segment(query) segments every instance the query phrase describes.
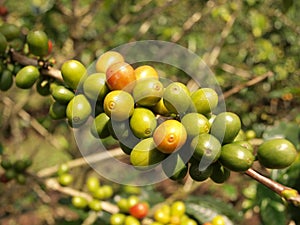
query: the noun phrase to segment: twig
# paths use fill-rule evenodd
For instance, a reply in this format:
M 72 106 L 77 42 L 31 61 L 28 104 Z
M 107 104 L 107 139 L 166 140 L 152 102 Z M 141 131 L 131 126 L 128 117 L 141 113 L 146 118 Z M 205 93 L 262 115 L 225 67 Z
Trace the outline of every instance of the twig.
M 166 8 L 171 6 L 180 1 L 178 0 L 172 0 L 170 1 L 166 1 L 162 6 L 158 7 L 153 7 L 148 10 L 144 10 L 143 13 L 139 14 L 136 14 L 136 16 L 132 16 L 127 14 L 122 17 L 118 22 L 117 24 L 107 30 L 106 33 L 112 33 L 116 32 L 119 28 L 124 26 L 128 24 L 129 23 L 135 23 L 139 21 L 150 20 L 150 18 L 156 16 L 154 15 L 159 15 L 161 11 L 162 11 Z M 138 7 L 135 13 L 142 11 L 147 4 L 144 4 L 139 7 Z M 103 36 L 102 33 L 101 36 L 99 36 L 100 39 Z
M 288 27 L 292 29 L 295 33 L 300 34 L 300 26 L 298 26 L 295 22 L 288 18 L 285 14 L 280 11 L 282 10 L 271 8 L 266 7 L 266 8 L 264 8 L 264 12 L 262 13 L 266 14 L 266 12 L 270 15 L 268 16 L 272 16 L 276 18 L 276 19 L 280 19 L 281 22 Z M 265 9 L 268 10 L 266 11 L 265 10 Z
M 30 124 L 31 127 L 39 134 L 43 137 L 51 144 L 56 148 L 58 149 L 61 148 L 61 144 L 60 146 L 59 142 L 55 141 L 55 139 L 52 134 L 51 134 L 34 118 L 27 112 L 23 109 L 19 108 L 21 109 L 16 110 L 19 117 Z M 9 97 L 4 96 L 2 99 L 2 102 L 6 105 L 10 105 L 15 104 Z
M 14 49 L 10 49 L 10 53 L 11 59 L 13 62 L 17 62 L 22 65 L 26 66 L 29 65 L 38 66 L 38 60 L 31 58 L 25 56 L 20 53 L 15 51 Z
M 64 187 L 62 186 L 58 183 L 56 178 L 49 178 L 45 180 L 45 184 L 47 188 L 57 191 L 62 192 L 60 193 L 66 194 L 72 196 L 77 196 L 85 198 L 87 201 L 91 201 L 93 199 L 92 196 L 84 192 L 79 191 L 70 187 Z
M 72 11 L 66 7 L 64 5 L 61 1 L 62 0 L 56 0 L 55 3 L 56 9 L 58 10 L 64 15 L 68 17 L 70 17 L 72 15 Z
M 172 35 L 171 40 L 173 42 L 177 42 L 187 34 L 201 19 L 202 18 L 209 14 L 214 7 L 215 7 L 215 3 L 210 1 L 210 2 L 206 4 L 206 8 L 204 9 L 200 12 L 196 12 L 191 15 L 184 23 L 180 32 L 177 32 Z
M 171 36 L 171 41 L 174 42 L 178 42 L 186 33 L 188 31 L 202 18 L 202 14 L 200 12 L 196 12 L 190 17 L 189 17 L 183 25 L 182 30 L 178 33 L 174 33 L 172 37 Z
M 46 193 L 37 183 L 33 183 L 33 185 L 31 185 L 32 190 L 33 190 L 42 201 L 44 203 L 49 204 L 51 201 L 51 199 Z
M 223 93 L 223 96 L 220 96 L 220 100 L 228 98 L 230 96 L 239 92 L 243 89 L 247 87 L 253 86 L 254 85 L 264 80 L 269 77 L 273 76 L 274 74 L 270 71 L 268 71 L 268 72 L 260 76 L 254 78 L 250 80 L 245 83 L 237 85 L 231 89 Z
M 225 63 L 224 63 L 221 65 L 221 69 L 229 73 L 234 74 L 243 78 L 249 78 L 251 77 L 251 73 L 249 73 L 249 71 L 239 68 L 237 68 L 229 64 Z
M 73 160 L 66 162 L 66 164 L 70 169 L 73 168 L 83 166 L 87 164 L 87 162 L 92 163 L 99 162 L 99 161 L 107 159 L 107 158 L 121 156 L 124 154 L 122 150 L 120 148 L 116 148 L 114 149 L 108 151 L 110 152 L 102 152 L 87 156 L 86 157 Z M 55 165 L 55 166 L 47 168 L 40 170 L 37 174 L 37 176 L 41 178 L 48 177 L 56 173 L 59 167 L 59 165 Z
M 188 176 L 186 181 L 185 182 L 184 187 L 183 185 L 183 190 L 186 192 L 190 191 L 193 186 L 194 182 L 194 180 L 189 176 Z
M 45 180 L 45 184 L 47 188 L 54 190 L 67 195 L 72 196 L 79 196 L 84 198 L 88 201 L 90 201 L 94 198 L 91 195 L 85 192 L 82 192 L 77 190 L 70 187 L 64 187 L 59 184 L 55 178 L 49 178 Z M 106 201 L 101 201 L 102 205 L 101 205 L 103 210 L 113 214 L 117 213 L 119 210 L 117 206 L 111 203 Z
M 47 76 L 54 78 L 60 81 L 63 81 L 63 77 L 62 76 L 61 71 L 52 67 L 45 69 L 41 69 L 41 74 Z
M 73 19 L 75 16 L 76 18 L 77 13 L 78 15 L 77 10 L 79 10 L 77 6 L 78 6 L 78 0 L 72 0 L 71 3 L 71 10 Z
M 134 41 L 138 39 L 146 33 L 150 28 L 152 26 L 151 21 L 150 19 L 145 21 L 140 25 L 140 27 L 137 33 L 133 39 L 130 41 Z
M 213 48 L 211 52 L 205 60 L 208 66 L 213 66 L 216 62 L 220 54 L 222 46 L 224 45 L 226 39 L 230 33 L 234 23 L 236 21 L 237 15 L 237 11 L 236 13 L 231 15 L 224 28 L 221 33 L 221 38 L 217 45 Z
M 98 215 L 98 213 L 94 211 L 90 211 L 88 216 L 83 222 L 81 225 L 90 225 L 94 224 L 97 219 Z
M 96 0 L 92 2 L 89 6 L 84 9 L 82 9 L 78 16 L 78 17 L 82 17 L 81 18 L 88 16 L 86 15 L 91 15 L 91 16 L 97 13 L 98 8 L 100 5 L 101 4 L 104 2 L 100 0 Z
M 10 53 L 11 59 L 14 62 L 16 62 L 24 66 L 31 65 L 36 66 L 40 66 L 41 63 L 45 63 L 36 59 L 30 58 L 22 54 L 11 49 Z M 58 80 L 63 81 L 62 75 L 60 70 L 53 68 L 46 64 L 44 64 L 40 70 L 41 74 L 47 76 L 54 78 Z
M 283 185 L 271 179 L 260 174 L 254 170 L 250 168 L 244 173 L 253 179 L 264 185 L 279 195 L 287 201 L 292 202 L 294 205 L 299 206 L 300 206 L 300 196 L 296 190 L 289 187 Z

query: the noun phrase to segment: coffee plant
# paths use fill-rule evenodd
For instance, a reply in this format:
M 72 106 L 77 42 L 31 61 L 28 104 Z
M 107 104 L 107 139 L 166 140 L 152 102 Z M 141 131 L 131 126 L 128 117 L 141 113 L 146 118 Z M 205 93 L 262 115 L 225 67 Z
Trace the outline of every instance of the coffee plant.
M 175 225 L 286 224 L 299 224 L 299 136 L 299 79 L 296 59 L 299 28 L 296 22 L 300 5 L 294 1 L 275 1 L 275 5 L 270 7 L 271 1 L 248 0 L 244 2 L 236 1 L 151 1 L 51 1 L 47 3 L 26 1 L 31 8 L 14 14 L 13 1 L 7 2 L 0 8 L 0 58 L 1 121 L 0 152 L 1 168 L 0 173 L 3 207 L 0 212 L 0 221 L 7 225 L 11 221 L 21 224 L 28 224 L 14 216 L 38 219 L 37 224 L 50 224 Z M 189 52 L 199 53 L 198 48 L 207 52 L 203 57 L 205 67 L 200 67 L 205 80 L 199 80 L 197 75 L 191 77 L 185 70 L 159 61 L 143 60 L 143 48 L 136 50 L 132 43 L 141 39 L 149 32 L 148 39 L 166 40 L 186 46 Z M 80 154 L 82 144 L 92 151 L 93 143 L 101 143 L 101 149 L 89 155 Z M 186 19 L 182 9 L 188 9 L 195 4 L 196 11 Z M 111 158 L 131 168 L 117 171 L 118 163 L 107 163 Z M 212 85 L 208 67 L 214 71 L 217 85 Z M 211 27 L 202 29 L 196 24 L 201 23 L 202 16 Z M 193 61 L 189 60 L 188 71 L 197 74 Z M 177 60 L 185 62 L 181 55 L 171 55 L 171 61 Z M 158 170 L 164 179 L 153 177 L 151 172 Z M 208 38 L 209 34 L 221 31 L 220 37 Z M 42 209 L 52 211 L 41 217 L 37 216 Z M 168 53 L 162 48 L 158 52 L 166 59 Z M 113 47 L 128 42 L 125 49 Z M 132 62 L 132 52 L 141 60 Z M 169 19 L 175 12 L 179 12 L 178 18 Z M 96 20 L 100 20 L 104 27 L 97 27 Z M 131 179 L 139 179 L 140 183 L 132 184 Z M 81 134 L 73 139 L 72 132 Z M 152 15 L 162 12 L 158 19 Z M 175 24 L 183 22 L 182 28 Z M 115 179 L 116 172 L 121 181 Z M 146 47 L 153 47 L 149 41 Z M 142 183 L 149 178 L 149 184 Z M 133 27 L 127 31 L 126 26 Z

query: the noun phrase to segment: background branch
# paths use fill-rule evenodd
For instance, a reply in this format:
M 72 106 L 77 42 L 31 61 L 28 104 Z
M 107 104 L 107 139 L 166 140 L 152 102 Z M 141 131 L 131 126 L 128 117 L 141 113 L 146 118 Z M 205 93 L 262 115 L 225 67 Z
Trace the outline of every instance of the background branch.
M 231 32 L 233 26 L 236 20 L 238 14 L 238 10 L 233 14 L 231 15 L 224 28 L 221 33 L 221 38 L 218 43 L 217 43 L 209 54 L 204 57 L 204 61 L 206 62 L 209 67 L 214 66 L 217 61 L 217 59 L 219 56 L 221 52 L 221 50 L 224 44 L 226 39 Z
M 82 192 L 77 190 L 70 187 L 64 187 L 59 184 L 55 178 L 49 178 L 45 180 L 46 187 L 48 188 L 59 192 L 70 196 L 79 196 L 84 198 L 88 201 L 90 201 L 94 198 L 92 196 L 85 192 Z M 106 201 L 102 201 L 102 209 L 112 214 L 114 214 L 118 212 L 119 210 L 117 206 L 111 203 Z
M 250 80 L 245 83 L 240 84 L 235 86 L 231 89 L 223 93 L 223 96 L 220 96 L 220 100 L 228 98 L 230 96 L 235 94 L 239 92 L 243 89 L 247 87 L 253 86 L 258 83 L 274 75 L 271 71 L 268 71 L 268 72 L 260 76 L 254 78 Z
M 51 133 L 49 133 L 47 129 L 43 126 L 33 117 L 26 111 L 23 108 L 22 110 L 23 105 L 19 108 L 17 107 L 14 109 L 19 117 L 23 120 L 29 123 L 30 125 L 33 129 L 53 146 L 58 149 L 62 149 L 60 148 L 62 147 L 56 139 Z M 4 96 L 1 100 L 6 107 L 8 107 L 11 105 L 16 105 L 16 103 L 8 97 Z
M 92 163 L 94 163 L 107 159 L 111 157 L 116 157 L 121 156 L 124 154 L 122 150 L 120 148 L 117 148 L 113 149 L 108 151 L 110 152 L 102 152 L 94 154 L 84 157 L 69 161 L 65 163 L 70 169 L 73 168 L 82 166 L 87 165 L 87 162 Z M 47 168 L 40 170 L 37 174 L 37 176 L 41 178 L 48 177 L 56 173 L 59 167 L 59 165 L 55 165 L 55 166 Z

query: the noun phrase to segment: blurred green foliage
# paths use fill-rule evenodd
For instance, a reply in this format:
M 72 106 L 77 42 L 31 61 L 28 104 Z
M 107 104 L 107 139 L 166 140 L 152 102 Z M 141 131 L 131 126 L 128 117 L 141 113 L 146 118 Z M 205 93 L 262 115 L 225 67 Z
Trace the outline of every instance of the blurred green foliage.
M 16 1 L 6 1 L 5 3 L 10 13 L 7 20 L 24 27 L 25 31 L 29 29 L 41 29 L 45 30 L 54 43 L 57 66 L 61 65 L 64 60 L 71 58 L 81 59 L 87 66 L 98 56 L 105 51 L 130 41 L 147 40 L 162 40 L 176 42 L 201 56 L 207 62 L 213 50 L 219 50 L 219 54 L 210 67 L 216 76 L 224 92 L 237 85 L 271 71 L 274 75 L 255 85 L 244 89 L 235 95 L 227 99 L 226 103 L 229 110 L 237 112 L 242 117 L 245 128 L 252 128 L 257 123 L 273 123 L 278 118 L 287 118 L 292 121 L 298 115 L 289 113 L 290 109 L 298 106 L 300 93 L 299 58 L 299 49 L 300 17 L 299 13 L 300 3 L 292 0 L 288 1 L 279 0 L 275 1 L 267 0 L 228 1 L 224 0 L 208 1 L 190 0 L 186 1 L 136 0 L 119 1 L 115 0 L 104 0 L 100 1 L 86 0 L 75 1 L 63 0 L 56 1 L 24 0 L 21 9 Z M 181 80 L 186 81 L 182 74 L 175 70 L 175 75 L 181 76 Z

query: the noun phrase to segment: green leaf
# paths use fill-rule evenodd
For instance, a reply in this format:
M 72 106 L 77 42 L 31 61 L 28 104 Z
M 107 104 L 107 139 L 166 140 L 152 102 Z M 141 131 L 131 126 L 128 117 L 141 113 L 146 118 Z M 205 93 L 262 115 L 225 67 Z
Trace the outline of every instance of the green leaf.
M 271 199 L 265 199 L 261 201 L 260 213 L 263 224 L 268 225 L 269 225 L 271 221 L 272 225 L 284 225 L 288 223 L 285 207 L 283 204 L 276 201 L 274 201 Z
M 204 223 L 210 221 L 217 215 L 223 215 L 226 222 L 226 225 L 234 224 L 241 219 L 241 213 L 235 210 L 232 206 L 232 205 L 224 202 L 211 196 L 192 196 L 187 199 L 185 203 L 186 205 L 186 213 L 196 219 L 199 223 Z
M 271 220 L 272 221 L 271 225 L 283 225 L 287 224 L 287 219 L 286 207 L 283 202 L 281 198 L 274 192 L 263 185 L 259 183 L 257 186 L 256 205 L 258 205 L 260 209 L 260 214 L 263 224 L 264 225 L 269 225 Z
M 110 224 L 110 220 L 111 214 L 107 212 L 104 211 L 103 210 L 97 219 L 94 224 Z
M 231 200 L 234 201 L 238 198 L 238 191 L 236 186 L 229 184 L 223 184 L 222 190 L 223 188 L 224 193 L 226 196 L 227 197 Z
M 280 197 L 276 193 L 265 186 L 259 183 L 258 183 L 257 187 L 256 198 L 257 205 L 261 205 L 263 200 L 265 199 L 269 199 L 275 201 L 283 203 Z
M 201 204 L 193 203 L 186 203 L 186 213 L 190 216 L 194 218 L 198 222 L 201 224 L 212 220 L 218 213 L 215 209 L 212 209 L 208 207 L 202 206 Z
M 141 198 L 146 201 L 147 201 L 150 206 L 163 202 L 165 199 L 162 195 L 161 193 L 154 189 L 155 188 L 151 185 L 148 185 L 143 189 L 142 196 Z
M 257 182 L 253 181 L 253 182 L 248 185 L 248 186 L 243 189 L 243 195 L 248 199 L 254 199 L 256 198 L 257 188 Z
M 290 219 L 296 222 L 296 224 L 299 224 L 300 222 L 300 218 L 299 207 L 291 204 L 289 204 L 288 207 L 288 212 L 290 216 Z
M 279 170 L 272 172 L 275 173 L 276 173 L 276 179 L 278 182 L 293 188 L 299 187 L 300 185 L 300 157 L 297 157 L 297 160 L 287 169 L 283 170 Z

